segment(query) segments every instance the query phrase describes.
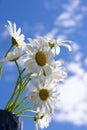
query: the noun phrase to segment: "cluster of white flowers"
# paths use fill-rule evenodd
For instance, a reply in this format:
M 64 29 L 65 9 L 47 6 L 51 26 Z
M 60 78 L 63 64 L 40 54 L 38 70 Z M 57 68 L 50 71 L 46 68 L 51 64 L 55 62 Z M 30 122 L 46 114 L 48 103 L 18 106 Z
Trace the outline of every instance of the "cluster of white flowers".
M 60 80 L 61 81 L 63 81 L 64 78 L 66 78 L 67 74 L 64 67 L 63 66 L 63 60 L 58 59 L 58 60 L 55 61 L 55 56 L 60 54 L 60 46 L 64 46 L 67 47 L 71 52 L 71 46 L 68 44 L 66 43 L 70 43 L 70 41 L 62 40 L 61 39 L 55 40 L 48 40 L 47 38 L 39 37 L 35 39 L 28 38 L 29 43 L 24 42 L 25 38 L 23 34 L 19 34 L 21 33 L 21 29 L 20 27 L 17 31 L 16 27 L 16 23 L 12 24 L 11 21 L 8 21 L 8 25 L 6 27 L 8 31 L 12 38 L 12 51 L 9 50 L 8 52 L 2 60 L 3 63 L 7 61 L 17 61 L 20 57 L 22 61 L 20 62 L 23 62 L 26 73 L 31 73 L 31 81 L 29 81 L 29 91 L 28 96 L 29 100 L 33 103 L 32 110 L 33 110 L 37 113 L 36 114 L 34 117 L 34 118 L 36 129 L 40 128 L 42 129 L 49 126 L 49 124 L 51 121 L 55 109 L 57 108 L 56 103 L 58 102 L 59 94 L 58 89 Z

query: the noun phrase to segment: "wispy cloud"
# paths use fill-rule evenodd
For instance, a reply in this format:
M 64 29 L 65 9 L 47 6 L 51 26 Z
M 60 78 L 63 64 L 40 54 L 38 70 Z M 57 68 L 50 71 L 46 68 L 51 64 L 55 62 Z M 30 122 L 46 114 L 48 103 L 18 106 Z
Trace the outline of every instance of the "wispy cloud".
M 67 63 L 67 70 L 71 73 L 73 74 L 65 80 L 64 84 L 61 85 L 59 89 L 60 93 L 61 93 L 60 98 L 60 102 L 58 102 L 58 111 L 54 116 L 54 120 L 60 122 L 70 122 L 78 126 L 83 125 L 87 125 L 87 73 L 85 69 L 85 68 L 81 67 L 83 66 L 83 63 L 81 61 L 82 56 L 82 52 L 79 51 L 79 47 L 76 46 L 76 50 L 77 52 L 72 59 L 73 61 L 69 63 Z M 84 60 L 86 64 L 86 61 L 87 59 Z M 74 47 L 75 49 L 75 44 Z M 77 58 L 77 62 L 76 60 Z
M 63 27 L 65 27 L 65 28 L 74 27 L 78 24 L 79 26 L 81 22 L 80 22 L 82 20 L 82 15 L 81 14 L 78 14 L 76 16 L 74 14 L 70 14 L 70 12 L 66 12 L 61 14 L 59 17 L 57 17 L 56 21 L 55 21 L 55 25 L 58 25 Z M 79 23 L 79 24 L 78 23 Z
M 7 30 L 3 30 L 5 31 L 1 31 L 0 34 L 0 42 L 4 39 L 5 39 L 9 36 L 9 32 L 8 34 Z
M 59 29 L 55 28 L 53 29 L 49 32 L 46 34 L 45 33 L 45 37 L 48 37 L 50 39 L 55 39 L 53 38 L 57 35 L 55 34 L 58 34 L 58 30 Z
M 69 122 L 70 122 L 76 125 L 87 125 L 87 86 L 86 88 L 87 84 L 86 80 L 87 78 L 87 73 L 84 73 L 80 76 L 82 77 L 80 77 L 76 75 L 69 78 L 66 81 L 63 87 L 61 87 L 60 91 L 61 93 L 60 98 L 61 100 L 59 104 L 58 102 L 59 112 L 55 114 L 54 119 L 59 122 L 64 122 L 62 121 Z M 85 70 L 80 70 L 83 71 Z
M 77 33 L 81 35 L 81 36 L 85 34 L 84 33 L 82 29 L 80 28 L 84 27 L 84 20 L 86 17 L 87 9 L 86 5 L 81 1 L 83 0 L 67 0 L 67 4 L 66 2 L 60 2 L 60 0 L 55 2 L 54 2 L 56 6 L 56 2 L 59 2 L 59 4 L 57 5 L 56 12 L 58 12 L 58 14 L 53 21 L 53 25 L 49 32 L 45 35 L 48 36 L 50 36 L 50 38 L 57 38 L 59 37 L 67 39 L 69 35 L 71 35 L 75 33 Z M 49 1 L 44 1 L 48 4 L 46 5 L 52 6 L 52 4 L 49 5 Z M 60 14 L 59 14 L 58 10 L 59 8 L 60 10 Z M 55 35 L 54 32 L 53 34 L 54 30 L 56 30 L 56 31 Z M 77 31 L 78 28 L 81 31 Z M 60 6 L 58 9 L 58 5 L 61 5 Z
M 85 10 L 86 12 L 86 7 L 82 5 L 81 0 L 72 0 L 74 1 L 70 0 L 69 1 L 69 3 L 67 4 L 63 4 L 62 6 L 64 11 L 57 17 L 54 23 L 57 27 L 58 26 L 66 28 L 71 28 L 76 27 L 76 28 L 82 25 L 82 21 L 84 16 Z
M 57 10 L 58 6 L 61 6 L 59 4 L 61 0 L 54 0 L 56 1 L 52 0 L 44 0 L 44 5 L 47 10 Z
M 87 67 L 87 58 L 85 58 L 84 63 Z

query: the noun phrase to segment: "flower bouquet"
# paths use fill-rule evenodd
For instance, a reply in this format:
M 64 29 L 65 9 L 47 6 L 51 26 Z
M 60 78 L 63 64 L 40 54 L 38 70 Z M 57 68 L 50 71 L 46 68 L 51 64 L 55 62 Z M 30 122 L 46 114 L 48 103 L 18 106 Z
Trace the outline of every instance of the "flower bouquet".
M 71 50 L 70 41 L 58 39 L 59 40 L 51 40 L 47 38 L 43 37 L 38 37 L 34 39 L 28 38 L 28 43 L 25 42 L 25 37 L 21 32 L 21 28 L 17 29 L 16 24 L 11 22 L 12 21 L 8 21 L 8 23 L 6 26 L 6 28 L 9 33 L 10 34 L 12 43 L 2 59 L 0 61 L 0 76 L 5 62 L 14 62 L 16 67 L 18 71 L 18 75 L 17 79 L 15 83 L 14 90 L 4 110 L 1 110 L 0 109 L 1 113 L 4 111 L 9 114 L 6 114 L 10 116 L 6 120 L 6 121 L 10 120 L 11 116 L 11 115 L 16 116 L 16 122 L 18 117 L 33 118 L 35 123 L 35 126 L 36 130 L 39 128 L 43 129 L 48 127 L 50 123 L 54 113 L 54 111 L 57 107 L 56 103 L 58 102 L 59 98 L 59 91 L 58 93 L 59 85 L 60 81 L 63 81 L 65 77 L 66 79 L 67 74 L 63 65 L 64 64 L 63 60 L 59 59 L 55 60 L 55 58 L 60 52 L 60 46 L 64 46 L 68 48 L 70 52 Z M 1 122 L 0 124 L 0 130 L 9 130 L 13 126 L 7 126 L 10 128 L 1 127 Z M 18 127 L 14 129 L 12 128 L 11 130 L 20 130 L 23 128 L 22 127 L 15 125 Z M 29 89 L 28 93 L 24 97 L 24 92 L 27 87 Z M 5 125 L 7 125 L 6 122 Z

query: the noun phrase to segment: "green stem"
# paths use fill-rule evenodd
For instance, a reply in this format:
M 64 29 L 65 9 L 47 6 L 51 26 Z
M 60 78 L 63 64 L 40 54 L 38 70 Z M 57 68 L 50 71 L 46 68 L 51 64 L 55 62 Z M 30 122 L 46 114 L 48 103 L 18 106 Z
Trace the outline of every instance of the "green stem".
M 25 109 L 26 106 L 30 104 L 30 102 L 29 102 L 22 104 L 20 108 L 16 109 L 15 108 L 15 112 L 16 114 L 23 109 Z
M 15 109 L 15 112 L 17 108 L 17 112 L 20 108 L 18 109 L 19 106 L 23 106 L 23 103 L 25 107 L 26 104 L 24 104 L 24 101 L 28 98 L 26 97 L 24 98 L 16 105 L 14 109 Z
M 2 70 L 4 63 L 3 61 L 0 66 L 0 77 L 2 74 Z M 11 45 L 6 53 L 4 57 L 5 58 L 11 49 L 12 49 L 13 45 Z
M 20 77 L 21 75 L 21 71 L 19 66 L 16 60 L 15 63 L 17 67 Z
M 30 111 L 30 107 L 27 107 L 29 108 L 21 109 L 21 110 L 16 112 L 16 115 L 20 115 L 24 113 L 25 112 L 32 112 L 37 113 L 31 110 Z
M 12 111 L 16 110 L 13 108 L 15 108 L 18 101 L 25 89 L 30 80 L 29 78 L 27 82 L 27 83 L 23 85 L 23 86 L 19 92 L 18 95 L 15 100 L 13 104 L 13 107 L 11 111 Z
M 34 118 L 34 116 L 32 116 L 20 115 L 20 117 L 27 118 Z
M 4 57 L 6 57 L 10 50 L 12 49 L 13 45 L 11 43 L 11 45 L 6 53 Z
M 25 77 L 30 77 L 32 73 L 28 73 L 30 74 L 25 74 L 27 75 L 23 76 L 23 79 L 27 78 Z
M 25 71 L 25 67 L 20 73 L 16 82 L 16 85 L 17 87 L 20 82 L 19 79 L 20 81 L 20 74 L 21 76 L 24 71 Z
M 12 106 L 11 111 L 13 112 L 15 110 L 16 104 L 18 101 L 18 100 L 20 97 L 21 90 L 22 86 L 22 82 L 21 71 L 19 66 L 16 60 L 15 63 L 17 67 L 19 74 L 19 81 L 20 85 L 19 86 L 19 90 L 16 98 Z
M 10 98 L 5 108 L 6 110 L 10 110 L 11 106 L 9 105 L 11 104 L 13 99 L 15 95 L 18 91 L 18 86 L 20 78 L 20 74 L 21 76 L 22 74 L 25 70 L 24 68 L 21 72 L 18 70 L 20 73 L 17 79 L 15 87 L 11 97 Z M 18 66 L 18 68 L 19 68 L 19 67 Z

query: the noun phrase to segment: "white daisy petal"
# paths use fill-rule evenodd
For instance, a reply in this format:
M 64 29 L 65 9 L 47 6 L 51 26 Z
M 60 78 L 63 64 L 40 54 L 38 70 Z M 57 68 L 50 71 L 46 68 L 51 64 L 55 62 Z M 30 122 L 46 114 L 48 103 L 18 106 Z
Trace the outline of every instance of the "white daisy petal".
M 17 32 L 16 32 L 18 36 L 19 36 L 21 32 L 21 28 L 18 28 Z
M 13 36 L 13 26 L 11 22 L 12 21 L 8 21 L 9 26 L 6 25 L 7 28 L 9 33 L 10 33 L 11 36 Z
M 49 124 L 51 121 L 52 116 L 49 114 L 49 115 L 46 113 L 42 113 L 39 111 L 38 113 L 37 111 L 35 118 L 34 117 L 35 123 L 35 130 L 38 130 L 39 128 L 42 129 L 46 128 L 50 125 Z
M 45 83 L 42 85 L 43 84 L 38 82 L 31 90 L 28 95 L 30 99 L 31 99 L 34 104 L 34 107 L 35 105 L 36 109 L 39 109 L 42 113 L 44 109 L 44 112 L 50 113 L 49 114 L 54 112 L 55 106 L 56 105 L 51 105 L 57 102 L 57 96 L 56 99 L 54 95 L 58 95 L 58 90 L 57 83 L 55 83 L 51 80 L 48 80 L 43 82 Z
M 19 34 L 21 33 L 21 28 L 18 28 L 18 31 L 16 28 L 16 23 L 11 24 L 13 23 L 10 21 L 8 21 L 8 25 L 6 25 L 6 27 L 8 31 L 12 38 L 14 38 L 16 42 L 15 45 L 19 47 L 21 47 L 19 46 L 23 47 L 24 50 L 24 45 L 25 47 L 24 42 L 25 38 L 23 34 Z
M 45 73 L 45 75 L 50 75 L 52 70 L 51 69 L 48 65 L 47 65 L 43 67 L 43 73 Z
M 18 59 L 22 54 L 22 52 L 23 52 L 21 48 L 19 48 L 15 47 L 14 51 L 8 53 L 6 57 L 2 59 L 2 62 L 10 61 L 14 61 Z
M 27 45 L 26 44 L 26 49 L 25 49 L 27 53 L 27 57 L 28 58 L 24 60 L 27 61 L 25 60 L 29 61 L 28 60 L 30 61 L 30 56 L 35 62 L 35 64 L 34 64 L 36 67 L 35 66 L 36 70 L 31 70 L 33 72 L 35 72 L 39 74 L 37 75 L 45 74 L 42 72 L 44 72 L 47 74 L 49 74 L 51 70 L 52 63 L 54 62 L 54 57 L 52 56 L 54 56 L 52 52 L 49 47 L 48 45 L 47 47 L 47 42 L 46 44 L 44 40 L 40 40 L 39 42 L 39 39 L 34 39 L 34 40 L 29 38 L 30 43 Z M 29 68 L 25 62 L 24 64 L 25 68 Z M 26 55 L 25 57 L 24 55 L 23 59 L 26 58 Z M 29 54 L 29 59 L 28 57 Z M 30 68 L 29 70 L 30 72 Z M 48 71 L 46 72 L 44 71 Z
M 57 46 L 55 51 L 56 51 L 57 56 L 60 52 L 60 48 L 61 47 Z
M 60 53 L 60 46 L 62 46 L 67 47 L 69 51 L 72 51 L 71 42 L 71 41 L 61 39 L 55 40 L 50 40 L 46 38 L 45 40 L 49 41 L 48 42 L 48 44 L 54 54 L 57 55 Z
M 13 29 L 15 29 L 13 31 L 15 35 L 16 33 L 16 23 L 14 23 L 13 25 Z
M 72 49 L 70 45 L 63 43 L 65 44 L 61 43 L 60 46 L 62 46 L 67 47 L 69 51 L 72 51 Z

